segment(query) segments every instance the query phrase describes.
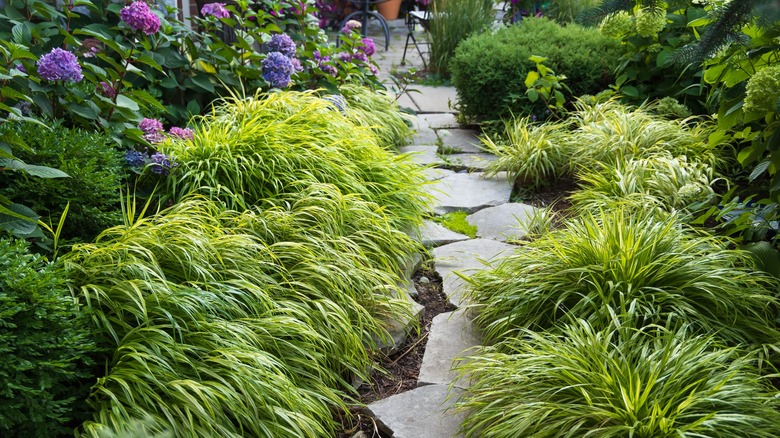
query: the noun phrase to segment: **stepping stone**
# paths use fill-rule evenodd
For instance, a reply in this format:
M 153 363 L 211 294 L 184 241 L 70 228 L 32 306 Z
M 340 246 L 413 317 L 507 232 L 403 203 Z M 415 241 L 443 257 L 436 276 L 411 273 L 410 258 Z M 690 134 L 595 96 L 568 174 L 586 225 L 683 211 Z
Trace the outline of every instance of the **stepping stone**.
M 378 425 L 383 432 L 395 438 L 447 438 L 462 437 L 458 430 L 466 416 L 466 412 L 455 412 L 449 409 L 463 393 L 463 390 L 456 388 L 452 389 L 452 394 L 448 399 L 448 387 L 444 385 L 427 385 L 383 399 L 368 405 L 364 410 L 376 420 Z
M 467 129 L 440 129 L 435 132 L 441 140 L 443 145 L 446 147 L 452 148 L 458 151 L 452 153 L 480 153 L 484 152 L 481 146 L 482 144 L 476 131 Z
M 418 119 L 419 127 L 423 129 L 423 127 L 434 130 L 440 129 L 459 128 L 460 126 L 455 115 L 450 110 L 439 113 L 418 114 Z
M 412 136 L 412 143 L 415 145 L 427 145 L 436 146 L 438 141 L 438 137 L 435 131 L 426 127 L 421 129 L 417 129 L 416 133 Z
M 434 197 L 433 204 L 433 212 L 440 215 L 455 211 L 464 211 L 472 213 L 483 208 L 499 205 L 509 202 L 512 189 L 512 182 L 508 177 L 505 171 L 493 177 L 484 178 L 482 173 L 456 173 L 435 181 L 424 189 Z
M 475 171 L 484 171 L 490 163 L 497 160 L 497 156 L 486 153 L 477 153 L 475 154 L 459 154 L 445 155 L 443 158 L 447 165 L 452 167 L 463 168 Z
M 418 241 L 422 243 L 426 247 L 435 247 L 461 241 L 469 240 L 470 237 L 450 230 L 442 225 L 432 221 L 425 220 L 419 231 Z
M 415 85 L 414 88 L 420 92 L 410 93 L 410 97 L 417 105 L 422 113 L 440 113 L 453 112 L 451 108 L 458 100 L 456 91 L 454 87 L 437 87 L 431 86 Z
M 433 319 L 428 338 L 418 380 L 418 385 L 431 384 L 448 385 L 452 383 L 455 387 L 466 389 L 470 383 L 468 378 L 458 379 L 458 374 L 452 370 L 453 360 L 463 356 L 465 351 L 482 344 L 479 336 L 475 334 L 471 319 L 463 309 L 458 311 L 439 314 Z
M 443 291 L 451 303 L 457 306 L 465 304 L 461 302 L 461 296 L 466 286 L 465 281 L 455 274 L 456 271 L 468 276 L 480 270 L 489 268 L 491 263 L 509 255 L 518 247 L 505 243 L 488 239 L 474 239 L 466 241 L 459 242 L 434 248 L 432 252 L 436 270 L 443 279 Z
M 397 101 L 398 106 L 401 108 L 409 108 L 415 111 L 418 111 L 419 109 L 416 104 L 412 101 L 408 94 L 404 93 L 405 94 L 401 95 Z
M 414 146 L 404 146 L 399 149 L 399 152 L 405 154 L 407 153 L 411 155 L 410 157 L 411 161 L 424 166 L 431 165 L 442 165 L 446 162 L 437 154 L 437 146 Z
M 489 239 L 504 241 L 515 239 L 520 239 L 526 236 L 527 232 L 527 228 L 537 210 L 535 207 L 520 203 L 509 203 L 498 206 L 486 208 L 470 215 L 465 218 L 472 225 L 477 226 L 477 236 Z
M 423 171 L 424 175 L 425 175 L 426 181 L 434 181 L 448 177 L 455 174 L 455 172 L 451 170 L 446 169 L 434 168 L 428 168 Z
M 414 285 L 413 281 L 409 278 L 397 282 L 401 292 L 408 301 L 410 306 L 411 312 L 398 318 L 385 317 L 380 320 L 383 326 L 388 332 L 391 338 L 386 340 L 374 339 L 377 344 L 378 349 L 386 355 L 391 355 L 397 352 L 403 344 L 409 334 L 419 321 L 425 307 L 414 301 L 411 296 Z M 414 290 L 415 295 L 418 292 Z

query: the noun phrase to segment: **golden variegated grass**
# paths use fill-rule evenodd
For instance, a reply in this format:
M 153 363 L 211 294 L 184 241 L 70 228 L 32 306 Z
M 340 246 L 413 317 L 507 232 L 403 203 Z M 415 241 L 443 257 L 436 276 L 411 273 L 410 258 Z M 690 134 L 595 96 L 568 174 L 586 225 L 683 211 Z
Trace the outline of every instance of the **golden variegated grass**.
M 96 412 L 94 421 L 82 426 L 87 436 L 98 436 L 106 429 L 120 430 L 132 421 L 141 421 L 150 432 L 170 432 L 175 436 L 234 436 L 317 437 L 334 435 L 333 409 L 345 409 L 353 393 L 349 376 L 363 376 L 372 367 L 368 351 L 376 340 L 388 337 L 380 318 L 398 317 L 409 311 L 396 282 L 404 258 L 418 246 L 395 228 L 377 206 L 356 196 L 342 195 L 334 185 L 316 184 L 265 210 L 233 211 L 199 196 L 189 197 L 165 211 L 104 232 L 95 243 L 78 245 L 63 259 L 74 296 L 89 308 L 107 351 L 106 374 L 97 381 L 89 401 Z
M 714 125 L 694 118 L 670 120 L 654 115 L 642 108 L 630 108 L 611 100 L 606 102 L 590 104 L 578 102 L 576 110 L 570 113 L 568 118 L 561 122 L 550 122 L 539 125 L 529 124 L 528 118 L 516 118 L 506 122 L 502 138 L 486 138 L 484 142 L 487 149 L 499 157 L 486 168 L 489 173 L 508 171 L 525 187 L 534 188 L 551 183 L 558 179 L 575 179 L 577 170 L 620 166 L 631 160 L 648 159 L 659 155 L 701 164 L 715 170 L 723 163 L 717 151 L 724 146 L 709 139 Z
M 768 438 L 780 435 L 780 401 L 768 378 L 760 376 L 756 368 L 755 357 L 735 348 L 725 348 L 711 337 L 692 337 L 682 328 L 678 331 L 668 331 L 656 328 L 637 330 L 611 325 L 598 330 L 582 319 L 562 329 L 560 334 L 523 331 L 499 350 L 490 346 L 478 350 L 458 367 L 460 372 L 471 378 L 471 385 L 456 407 L 468 413 L 461 429 L 467 437 L 564 437 L 619 438 L 734 437 Z
M 176 201 L 194 192 L 223 201 L 229 208 L 246 209 L 272 199 L 283 199 L 308 184 L 325 183 L 335 185 L 344 195 L 355 195 L 377 204 L 399 228 L 419 224 L 428 199 L 423 189 L 424 179 L 421 169 L 406 156 L 394 154 L 381 146 L 373 128 L 359 125 L 312 92 L 295 92 L 289 91 L 244 98 L 234 97 L 217 105 L 212 114 L 203 117 L 192 141 L 166 143 L 165 151 L 175 157 L 178 166 L 167 179 L 167 194 Z
M 612 165 L 597 163 L 590 167 L 582 167 L 577 176 L 581 187 L 569 197 L 576 209 L 590 211 L 608 208 L 616 203 L 637 210 L 668 212 L 690 209 L 695 205 L 699 208 L 715 198 L 715 194 L 712 185 L 714 181 L 713 170 L 706 164 L 688 161 L 685 156 L 673 157 L 667 153 L 642 158 L 634 158 Z
M 488 343 L 496 343 L 520 329 L 542 330 L 553 329 L 573 317 L 586 320 L 598 331 L 611 321 L 606 309 L 615 309 L 618 315 L 635 314 L 638 324 L 659 324 L 672 328 L 688 324 L 695 332 L 715 336 L 728 345 L 758 345 L 776 343 L 780 337 L 774 322 L 777 310 L 777 281 L 755 269 L 749 253 L 728 248 L 726 243 L 715 238 L 687 231 L 672 215 L 660 218 L 617 208 L 608 212 L 587 213 L 523 246 L 492 269 L 479 272 L 470 277 L 470 297 L 477 313 L 475 321 L 482 330 Z
M 375 134 L 380 145 L 387 149 L 394 150 L 409 143 L 412 133 L 411 125 L 414 118 L 400 110 L 394 98 L 386 91 L 374 91 L 362 86 L 346 84 L 341 86 L 339 90 L 347 101 L 346 115 L 349 120 L 359 126 L 370 128 Z

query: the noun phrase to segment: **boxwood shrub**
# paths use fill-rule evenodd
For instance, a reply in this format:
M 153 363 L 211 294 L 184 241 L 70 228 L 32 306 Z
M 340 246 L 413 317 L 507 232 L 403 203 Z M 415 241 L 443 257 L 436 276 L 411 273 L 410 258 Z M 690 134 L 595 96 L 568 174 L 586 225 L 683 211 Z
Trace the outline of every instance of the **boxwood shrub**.
M 606 88 L 612 80 L 610 70 L 618 64 L 622 50 L 617 40 L 601 35 L 598 31 L 571 24 L 563 26 L 544 18 L 527 18 L 519 25 L 503 28 L 496 32 L 478 35 L 468 39 L 459 45 L 450 65 L 453 84 L 457 90 L 461 113 L 468 118 L 477 121 L 497 120 L 512 113 L 516 115 L 532 113 L 533 105 L 525 96 L 526 87 L 524 81 L 528 71 L 535 68 L 535 64 L 528 59 L 533 55 L 547 57 L 546 65 L 554 70 L 555 75 L 566 75 L 565 83 L 570 88 L 573 96 L 596 93 Z

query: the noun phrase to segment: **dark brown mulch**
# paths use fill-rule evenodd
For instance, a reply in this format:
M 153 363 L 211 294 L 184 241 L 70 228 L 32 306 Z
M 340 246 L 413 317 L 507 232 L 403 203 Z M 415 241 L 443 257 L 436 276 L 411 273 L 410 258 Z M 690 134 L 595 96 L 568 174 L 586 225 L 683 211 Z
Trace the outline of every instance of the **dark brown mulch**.
M 361 402 L 365 404 L 416 388 L 420 368 L 432 320 L 438 314 L 455 310 L 455 306 L 448 301 L 442 292 L 442 286 L 441 278 L 437 273 L 427 272 L 422 269 L 415 273 L 412 279 L 419 294 L 416 301 L 426 307 L 420 322 L 420 334 L 412 333 L 406 340 L 397 353 L 389 356 L 380 356 L 376 358 L 379 366 L 385 372 L 375 372 L 370 382 L 365 383 L 358 389 Z M 373 420 L 356 409 L 353 413 L 353 418 L 344 420 L 344 430 L 339 434 L 339 438 L 350 438 L 360 431 L 364 432 L 366 438 L 385 438 Z M 429 282 L 421 281 L 423 277 L 427 278 Z

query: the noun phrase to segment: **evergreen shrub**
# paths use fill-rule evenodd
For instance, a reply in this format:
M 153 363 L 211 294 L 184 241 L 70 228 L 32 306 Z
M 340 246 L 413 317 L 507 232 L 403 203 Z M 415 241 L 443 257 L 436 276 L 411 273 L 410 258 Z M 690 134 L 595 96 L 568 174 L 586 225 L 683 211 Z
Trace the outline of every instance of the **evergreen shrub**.
M 610 71 L 618 63 L 621 52 L 619 41 L 602 35 L 598 31 L 572 24 L 563 26 L 544 18 L 527 18 L 519 25 L 503 28 L 496 32 L 481 34 L 468 39 L 459 45 L 450 64 L 452 82 L 457 90 L 461 113 L 468 118 L 483 121 L 497 120 L 508 115 L 529 115 L 534 105 L 525 95 L 526 88 L 524 82 L 528 71 L 534 69 L 536 65 L 529 59 L 533 54 L 547 58 L 545 65 L 566 78 L 564 82 L 571 90 L 571 97 L 586 94 L 594 94 L 606 88 L 612 80 Z
M 84 314 L 80 313 L 69 292 L 54 266 L 48 263 L 40 256 L 28 253 L 28 245 L 25 241 L 0 238 L 0 329 L 0 435 L 17 437 L 26 436 L 31 437 L 72 435 L 72 428 L 86 417 L 85 401 L 89 392 L 90 365 L 95 346 L 88 328 L 91 324 Z

